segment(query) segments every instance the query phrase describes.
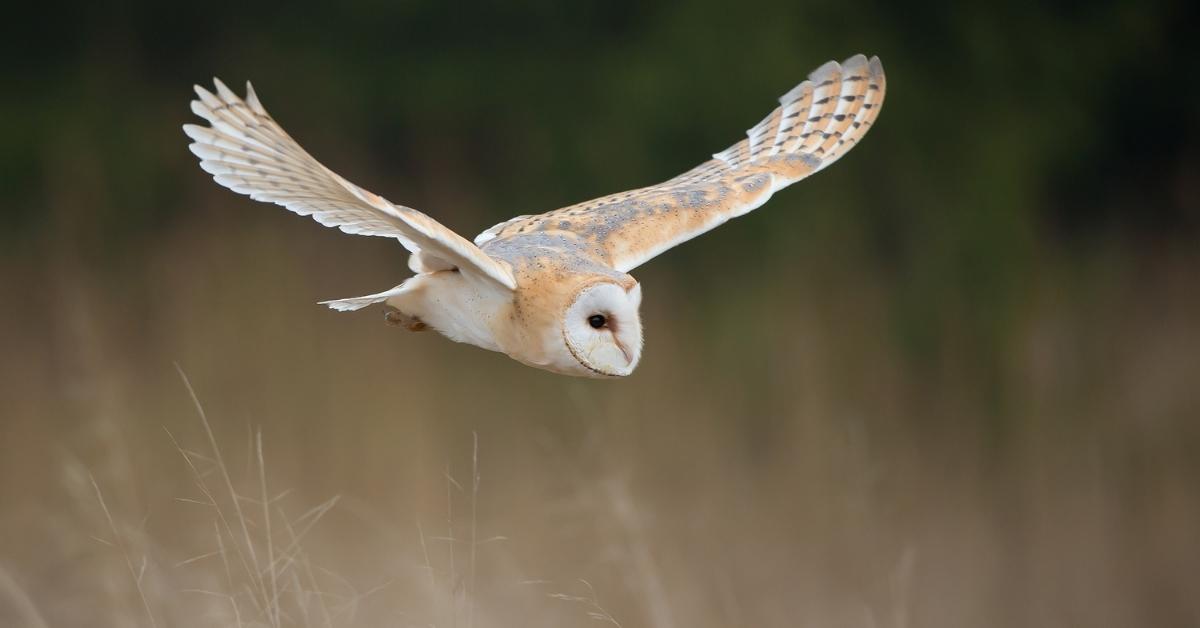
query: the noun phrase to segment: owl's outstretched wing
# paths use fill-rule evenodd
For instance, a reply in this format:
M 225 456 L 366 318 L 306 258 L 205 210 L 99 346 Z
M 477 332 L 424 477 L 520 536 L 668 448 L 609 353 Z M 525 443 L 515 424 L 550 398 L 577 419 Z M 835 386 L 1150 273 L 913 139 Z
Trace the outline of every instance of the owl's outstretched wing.
M 773 193 L 832 164 L 854 146 L 868 130 L 879 113 L 886 89 L 883 68 L 878 58 L 857 55 L 840 64 L 830 60 L 780 99 L 780 106 L 747 133 L 746 138 L 693 169 L 663 183 L 605 197 L 535 216 L 521 216 L 493 227 L 475 238 L 478 245 L 539 230 L 570 233 L 611 266 L 625 273 L 666 250 L 761 206 Z
M 323 225 L 339 228 L 346 233 L 397 238 L 428 269 L 456 269 L 489 279 L 511 290 L 517 286 L 512 273 L 507 266 L 485 254 L 475 245 L 419 211 L 393 203 L 351 183 L 316 161 L 275 122 L 262 106 L 249 82 L 245 101 L 235 94 L 218 79 L 214 79 L 216 95 L 197 85 L 195 89 L 199 99 L 191 102 L 192 111 L 209 122 L 210 127 L 188 124 L 182 129 L 194 142 L 188 148 L 200 158 L 201 168 L 210 173 L 219 184 L 256 200 L 276 203 L 297 214 L 310 216 Z

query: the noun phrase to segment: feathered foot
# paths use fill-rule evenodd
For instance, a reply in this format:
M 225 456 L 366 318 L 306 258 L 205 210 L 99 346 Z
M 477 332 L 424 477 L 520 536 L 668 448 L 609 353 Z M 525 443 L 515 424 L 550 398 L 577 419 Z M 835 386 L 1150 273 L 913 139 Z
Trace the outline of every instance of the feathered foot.
M 396 326 L 402 326 L 411 331 L 415 332 L 428 330 L 428 326 L 416 316 L 408 315 L 393 307 L 389 306 L 385 314 L 385 320 L 388 324 Z

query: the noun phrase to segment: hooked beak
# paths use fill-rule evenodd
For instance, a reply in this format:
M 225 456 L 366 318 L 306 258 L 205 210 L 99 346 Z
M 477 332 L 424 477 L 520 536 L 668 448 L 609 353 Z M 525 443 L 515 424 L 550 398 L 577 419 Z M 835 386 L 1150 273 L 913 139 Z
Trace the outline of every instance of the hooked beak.
M 598 339 L 590 343 L 586 351 L 587 362 L 592 369 L 606 375 L 617 376 L 629 373 L 632 362 L 632 357 L 629 352 L 614 336 L 614 343 L 605 342 Z
M 616 333 L 612 334 L 613 341 L 620 350 L 624 356 L 626 361 L 626 364 L 630 364 L 632 361 L 632 357 L 627 350 L 620 341 Z

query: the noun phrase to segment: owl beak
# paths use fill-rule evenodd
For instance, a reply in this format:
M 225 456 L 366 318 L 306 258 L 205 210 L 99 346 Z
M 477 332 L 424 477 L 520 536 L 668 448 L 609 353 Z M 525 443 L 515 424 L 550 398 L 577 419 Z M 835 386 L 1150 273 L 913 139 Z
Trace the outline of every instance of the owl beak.
M 613 332 L 612 336 L 614 344 L 616 344 L 617 348 L 621 351 L 625 358 L 625 362 L 627 365 L 632 363 L 632 357 L 628 351 L 620 341 L 617 335 Z
M 610 375 L 620 375 L 627 374 L 630 369 L 631 361 L 628 351 L 618 343 L 610 343 L 597 341 L 592 344 L 587 353 L 588 362 L 598 370 Z

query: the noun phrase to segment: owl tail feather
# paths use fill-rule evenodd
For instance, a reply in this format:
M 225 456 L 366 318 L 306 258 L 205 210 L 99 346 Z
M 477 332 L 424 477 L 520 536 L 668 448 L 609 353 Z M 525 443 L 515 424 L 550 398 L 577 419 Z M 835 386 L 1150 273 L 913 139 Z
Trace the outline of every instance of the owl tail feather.
M 405 290 L 406 284 L 403 283 L 395 287 L 386 291 L 375 294 L 365 296 L 343 299 L 323 301 L 319 303 L 325 305 L 332 309 L 339 311 L 356 311 L 373 304 L 382 302 L 394 296 L 401 294 Z

